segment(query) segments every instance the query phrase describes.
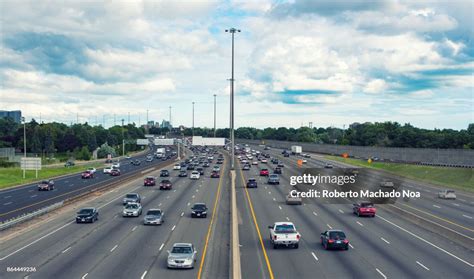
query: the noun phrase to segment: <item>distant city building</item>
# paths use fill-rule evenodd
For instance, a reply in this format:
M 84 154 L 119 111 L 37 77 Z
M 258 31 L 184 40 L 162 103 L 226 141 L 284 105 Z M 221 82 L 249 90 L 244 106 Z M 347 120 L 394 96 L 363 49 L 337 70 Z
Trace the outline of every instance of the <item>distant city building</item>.
M 155 124 L 156 123 L 152 120 L 148 121 L 148 123 L 146 125 L 149 127 L 153 127 Z
M 167 128 L 171 130 L 172 128 L 172 127 L 169 121 L 163 120 L 161 126 L 161 128 Z
M 9 118 L 13 119 L 16 123 L 20 123 L 21 121 L 22 114 L 20 110 L 14 111 L 6 111 L 0 110 L 0 118 Z

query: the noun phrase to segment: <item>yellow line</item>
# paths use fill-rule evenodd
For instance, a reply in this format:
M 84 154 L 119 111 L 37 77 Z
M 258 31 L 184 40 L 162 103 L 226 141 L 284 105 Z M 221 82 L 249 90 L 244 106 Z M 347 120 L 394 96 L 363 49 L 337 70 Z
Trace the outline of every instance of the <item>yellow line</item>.
M 441 220 L 448 223 L 459 227 L 469 231 L 472 232 L 474 232 L 474 230 L 463 226 L 451 221 L 438 216 L 432 214 L 416 208 L 405 204 L 400 204 L 402 205 L 412 209 L 423 213 L 434 218 Z
M 216 215 L 219 200 L 220 196 L 220 190 L 223 178 L 223 174 L 225 169 L 226 163 L 224 159 L 224 166 L 222 170 L 221 171 L 216 198 L 214 204 L 213 212 L 212 215 L 211 220 L 209 225 L 204 248 L 203 253 L 202 260 L 201 260 L 198 274 L 197 278 L 200 279 L 202 274 L 203 266 L 205 261 L 207 249 L 209 241 L 213 223 Z
M 274 277 L 270 262 L 267 255 L 259 228 L 255 213 L 254 212 L 253 206 L 246 186 L 244 184 L 244 187 L 249 205 L 250 207 L 251 213 L 254 223 L 259 239 L 263 252 L 270 278 L 274 279 Z M 240 165 L 240 163 L 238 163 L 239 169 L 239 171 L 241 175 L 242 183 L 245 183 L 245 179 L 242 172 Z

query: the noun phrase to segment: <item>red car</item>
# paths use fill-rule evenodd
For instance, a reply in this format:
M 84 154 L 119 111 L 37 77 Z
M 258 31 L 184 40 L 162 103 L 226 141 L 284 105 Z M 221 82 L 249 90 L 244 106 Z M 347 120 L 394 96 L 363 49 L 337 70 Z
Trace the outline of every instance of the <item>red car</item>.
M 111 176 L 120 176 L 121 174 L 120 170 L 118 169 L 112 169 L 110 173 Z
M 47 191 L 54 190 L 54 181 L 52 180 L 42 180 L 38 185 L 38 190 L 41 191 L 45 190 Z
M 219 178 L 220 176 L 219 172 L 215 171 L 213 171 L 212 173 L 211 171 L 211 176 L 209 177 L 214 178 Z
M 170 180 L 162 180 L 160 184 L 160 190 L 171 190 L 172 188 L 172 184 Z
M 359 202 L 361 203 L 353 204 L 353 213 L 357 215 L 358 216 L 366 216 L 375 217 L 376 213 L 376 209 L 373 203 L 369 202 Z
M 85 171 L 81 174 L 81 178 L 84 179 L 90 179 L 94 177 L 94 173 L 89 171 Z
M 269 176 L 269 172 L 268 169 L 261 169 L 260 172 L 260 176 Z
M 149 176 L 145 178 L 144 181 L 144 186 L 154 186 L 156 185 L 156 181 L 155 177 L 151 176 Z

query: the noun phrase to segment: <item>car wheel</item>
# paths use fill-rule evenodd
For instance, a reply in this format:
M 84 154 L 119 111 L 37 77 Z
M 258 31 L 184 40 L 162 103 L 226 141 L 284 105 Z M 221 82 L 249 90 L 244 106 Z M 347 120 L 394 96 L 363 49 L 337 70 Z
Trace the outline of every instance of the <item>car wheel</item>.
M 278 246 L 275 242 L 273 245 L 274 250 L 275 249 L 279 248 L 278 247 Z
M 349 248 L 349 246 L 347 244 L 345 247 L 345 250 L 348 250 Z
M 360 217 L 360 212 L 357 212 L 357 216 Z
M 94 223 L 95 222 L 95 218 L 92 218 L 91 221 L 91 223 Z
M 299 248 L 299 244 L 295 244 L 294 247 L 296 249 L 298 249 Z

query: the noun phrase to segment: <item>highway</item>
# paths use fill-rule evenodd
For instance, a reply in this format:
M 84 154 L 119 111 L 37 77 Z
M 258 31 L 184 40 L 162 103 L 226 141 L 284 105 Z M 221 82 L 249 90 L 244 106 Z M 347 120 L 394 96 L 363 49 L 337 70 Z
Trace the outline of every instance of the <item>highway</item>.
M 30 184 L 0 191 L 0 222 L 28 213 L 55 203 L 75 196 L 90 190 L 96 187 L 115 181 L 119 181 L 137 172 L 152 168 L 156 168 L 165 163 L 160 159 L 155 159 L 151 162 L 145 162 L 147 153 L 139 155 L 130 159 L 122 159 L 120 168 L 121 172 L 121 176 L 115 177 L 102 173 L 102 168 L 98 169 L 93 179 L 82 179 L 80 173 L 73 174 L 54 179 L 55 185 L 55 189 L 51 191 L 38 191 L 37 183 Z M 132 160 L 138 159 L 142 162 L 139 166 L 135 166 L 129 163 Z
M 473 273 L 472 251 L 457 245 L 445 238 L 439 236 L 380 207 L 376 218 L 359 218 L 352 214 L 351 204 L 321 204 L 315 199 L 305 200 L 304 205 L 285 205 L 285 197 L 290 189 L 288 176 L 299 174 L 294 157 L 287 158 L 279 157 L 285 164 L 280 185 L 266 185 L 266 178 L 258 176 L 258 172 L 262 165 L 271 169 L 270 165 L 259 163 L 260 167 L 252 166 L 251 171 L 242 171 L 239 165 L 237 195 L 239 210 L 242 221 L 239 229 L 243 278 L 471 278 Z M 268 226 L 277 221 L 292 221 L 303 237 L 298 249 L 274 249 L 270 244 Z M 319 234 L 330 228 L 344 230 L 351 244 L 349 251 L 327 251 L 322 248 L 319 238 Z M 257 178 L 260 187 L 248 189 L 244 186 L 249 177 Z M 276 157 L 279 150 L 271 150 L 271 154 Z
M 2 271 L 2 278 L 22 278 L 27 275 L 31 278 L 197 278 L 227 278 L 229 270 L 229 220 L 228 216 L 229 182 L 228 176 L 223 174 L 228 172 L 229 164 L 227 158 L 221 168 L 221 178 L 209 178 L 210 168 L 206 169 L 206 173 L 198 180 L 192 180 L 186 177 L 181 178 L 177 176 L 177 172 L 168 167 L 171 173 L 170 179 L 173 183 L 173 190 L 159 190 L 159 186 L 151 187 L 143 187 L 143 177 L 115 189 L 97 198 L 86 202 L 80 206 L 96 206 L 99 210 L 99 220 L 92 224 L 76 224 L 74 220 L 76 208 L 63 213 L 57 218 L 11 240 L 0 244 L 0 267 Z M 160 226 L 143 226 L 143 216 L 136 218 L 125 218 L 121 216 L 123 195 L 130 192 L 135 192 L 141 194 L 144 213 L 151 208 L 162 208 L 165 213 L 165 223 Z M 175 242 L 188 242 L 194 244 L 198 252 L 195 268 L 191 270 L 169 270 L 166 266 L 167 252 Z M 205 202 L 209 208 L 207 218 L 190 218 L 190 208 L 194 202 Z M 36 272 L 5 273 L 6 267 L 36 267 Z M 152 173 L 158 175 L 159 169 Z

